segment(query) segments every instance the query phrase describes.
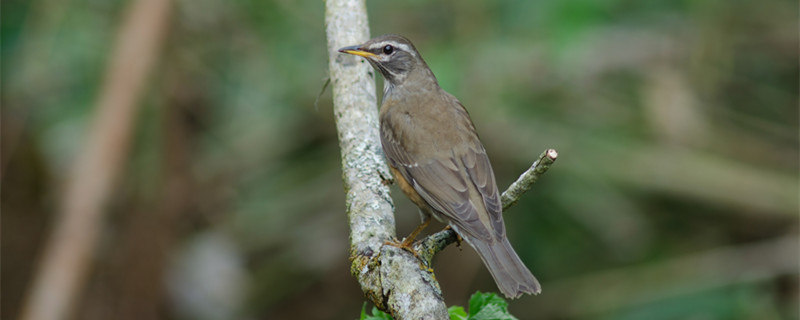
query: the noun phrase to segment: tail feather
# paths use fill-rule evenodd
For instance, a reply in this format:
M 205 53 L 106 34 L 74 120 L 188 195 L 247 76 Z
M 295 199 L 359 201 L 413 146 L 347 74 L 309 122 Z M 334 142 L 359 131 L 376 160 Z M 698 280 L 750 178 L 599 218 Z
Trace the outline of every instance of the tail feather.
M 508 298 L 516 298 L 525 293 L 532 294 L 537 294 L 541 292 L 541 287 L 538 281 L 532 274 L 524 264 L 511 246 L 507 238 L 504 237 L 490 242 L 464 238 L 477 252 L 490 272 L 501 292 Z

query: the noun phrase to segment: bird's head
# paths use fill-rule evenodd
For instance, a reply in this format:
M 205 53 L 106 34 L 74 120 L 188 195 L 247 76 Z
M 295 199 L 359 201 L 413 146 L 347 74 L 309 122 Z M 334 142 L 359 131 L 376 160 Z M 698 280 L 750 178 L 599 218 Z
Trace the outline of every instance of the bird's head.
M 387 81 L 394 85 L 402 83 L 412 71 L 421 67 L 427 70 L 427 65 L 424 61 L 419 53 L 410 40 L 402 36 L 393 34 L 386 34 L 369 40 L 361 45 L 350 46 L 339 49 L 339 52 L 351 54 L 363 57 L 379 71 Z

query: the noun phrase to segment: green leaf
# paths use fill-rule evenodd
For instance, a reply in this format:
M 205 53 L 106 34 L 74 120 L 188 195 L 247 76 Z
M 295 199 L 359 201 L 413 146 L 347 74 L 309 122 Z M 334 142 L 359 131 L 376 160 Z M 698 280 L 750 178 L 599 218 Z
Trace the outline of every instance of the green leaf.
M 470 297 L 469 306 L 469 315 L 468 320 L 516 320 L 516 318 L 507 312 L 508 303 L 503 299 L 493 293 L 485 293 L 477 292 Z
M 504 300 L 493 293 L 483 293 L 479 291 L 471 296 L 469 303 L 469 315 L 471 316 L 476 314 L 485 307 L 492 304 L 497 305 L 502 305 L 503 307 L 507 307 L 507 304 Z
M 387 313 L 383 312 L 379 310 L 375 307 L 374 306 L 372 310 L 373 316 L 374 318 L 370 320 L 393 320 L 392 316 Z
M 361 315 L 360 316 L 360 320 L 393 320 L 393 318 L 388 314 L 379 310 L 375 307 L 372 308 L 372 315 L 367 315 L 366 312 L 366 303 L 367 305 L 366 301 L 362 307 Z
M 365 320 L 366 316 L 366 302 L 363 303 L 362 308 L 359 320 Z
M 448 315 L 449 313 L 450 320 L 468 320 L 468 315 L 462 306 L 453 306 L 449 308 L 448 309 Z
M 495 304 L 488 304 L 476 314 L 470 317 L 469 320 L 516 320 L 518 319 L 508 313 L 506 309 L 499 305 Z
M 485 293 L 477 292 L 471 296 L 469 303 L 469 313 L 466 312 L 462 306 L 453 306 L 448 308 L 448 312 L 450 320 L 519 320 L 507 311 L 508 304 L 505 300 L 494 293 Z M 393 318 L 388 314 L 379 310 L 375 307 L 372 308 L 372 315 L 366 315 L 366 302 L 362 307 L 360 320 L 392 320 Z

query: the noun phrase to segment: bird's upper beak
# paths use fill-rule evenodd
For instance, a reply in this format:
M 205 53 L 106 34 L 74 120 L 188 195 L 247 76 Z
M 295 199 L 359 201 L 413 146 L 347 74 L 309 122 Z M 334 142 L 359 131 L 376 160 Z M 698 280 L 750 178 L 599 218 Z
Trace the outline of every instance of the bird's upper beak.
M 362 50 L 359 45 L 355 45 L 357 46 L 350 46 L 341 48 L 337 51 L 344 53 L 351 54 L 367 58 L 375 58 L 378 56 L 370 52 Z

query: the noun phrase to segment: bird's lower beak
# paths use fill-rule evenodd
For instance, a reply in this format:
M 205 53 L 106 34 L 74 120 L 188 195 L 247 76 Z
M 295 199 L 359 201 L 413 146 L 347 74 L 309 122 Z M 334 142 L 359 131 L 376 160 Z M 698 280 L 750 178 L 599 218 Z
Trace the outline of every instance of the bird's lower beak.
M 377 57 L 376 55 L 370 52 L 362 50 L 358 45 L 354 46 L 350 46 L 341 48 L 337 51 L 344 53 L 351 54 L 367 58 L 373 58 Z

